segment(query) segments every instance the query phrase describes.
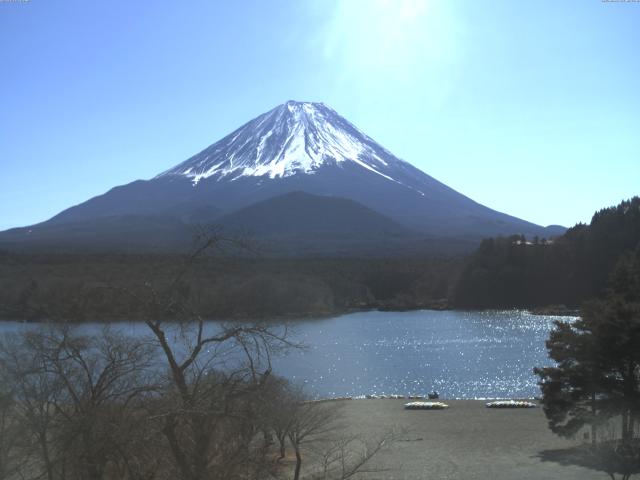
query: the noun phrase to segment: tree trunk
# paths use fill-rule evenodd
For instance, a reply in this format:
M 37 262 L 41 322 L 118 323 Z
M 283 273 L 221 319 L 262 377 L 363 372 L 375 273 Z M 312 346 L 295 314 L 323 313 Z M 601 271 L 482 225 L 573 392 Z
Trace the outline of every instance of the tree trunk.
M 263 436 L 264 446 L 266 448 L 273 444 L 273 437 L 271 433 L 271 432 L 266 429 L 263 429 L 262 432 Z
M 301 469 L 302 459 L 299 447 L 298 445 L 294 445 L 296 458 L 296 464 L 294 476 L 294 480 L 299 480 L 299 477 Z
M 190 437 L 195 440 L 195 444 L 192 450 L 192 459 L 193 471 L 192 475 L 194 479 L 207 479 L 208 452 L 211 438 L 210 431 L 204 420 L 195 416 L 189 419 L 190 429 L 191 432 Z
M 597 442 L 596 441 L 596 434 L 597 434 L 595 422 L 596 414 L 596 396 L 595 391 L 593 394 L 592 392 L 591 403 L 591 410 L 593 418 L 592 420 L 591 427 L 591 444 L 595 447 Z
M 284 434 L 277 433 L 276 436 L 278 440 L 279 446 L 279 455 L 278 460 L 279 460 L 283 459 L 286 455 L 286 434 L 282 435 Z
M 46 433 L 41 433 L 39 436 L 39 440 L 42 451 L 43 459 L 47 475 L 47 480 L 54 480 L 54 476 L 53 467 L 50 456 L 46 435 Z
M 169 444 L 170 450 L 181 474 L 181 478 L 184 480 L 193 480 L 193 475 L 191 469 L 185 454 L 182 449 L 175 430 L 176 428 L 175 420 L 170 417 L 167 417 L 164 427 L 162 431 Z

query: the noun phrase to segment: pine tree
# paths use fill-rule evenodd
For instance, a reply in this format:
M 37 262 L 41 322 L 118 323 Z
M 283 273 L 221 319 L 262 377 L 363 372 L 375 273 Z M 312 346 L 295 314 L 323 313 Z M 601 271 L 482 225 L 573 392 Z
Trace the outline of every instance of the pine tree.
M 590 425 L 592 429 L 592 441 L 595 442 L 597 426 L 608 422 L 615 417 L 620 419 L 621 441 L 626 444 L 632 441 L 636 424 L 640 416 L 640 248 L 636 253 L 623 256 L 614 273 L 605 299 L 588 302 L 583 307 L 581 317 L 577 322 L 557 322 L 547 342 L 548 355 L 558 363 L 555 367 L 538 368 L 533 371 L 539 376 L 543 399 L 543 407 L 552 431 L 563 436 L 572 436 L 584 426 Z

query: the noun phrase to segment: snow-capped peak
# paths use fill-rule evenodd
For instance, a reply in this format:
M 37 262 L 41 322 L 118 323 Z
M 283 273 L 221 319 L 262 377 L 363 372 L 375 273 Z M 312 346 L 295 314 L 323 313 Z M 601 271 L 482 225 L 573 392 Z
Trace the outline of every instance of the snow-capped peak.
M 300 174 L 315 174 L 322 166 L 339 166 L 345 162 L 352 162 L 369 171 L 396 182 L 390 174 L 390 162 L 402 162 L 359 130 L 329 107 L 321 103 L 288 101 L 249 122 L 211 146 L 182 163 L 158 176 L 180 175 L 190 178 L 195 184 L 209 177 L 232 180 L 248 176 L 257 177 L 280 178 Z

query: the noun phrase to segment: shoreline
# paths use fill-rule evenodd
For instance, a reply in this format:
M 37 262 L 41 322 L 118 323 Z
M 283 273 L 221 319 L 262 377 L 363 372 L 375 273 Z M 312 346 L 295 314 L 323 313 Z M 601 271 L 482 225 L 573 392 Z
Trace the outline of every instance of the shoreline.
M 371 471 L 384 471 L 383 475 L 378 474 L 364 475 L 357 478 L 412 480 L 445 478 L 449 480 L 485 479 L 504 480 L 546 480 L 550 478 L 561 478 L 569 480 L 594 480 L 603 478 L 603 473 L 573 465 L 565 465 L 555 460 L 553 454 L 585 444 L 584 438 L 567 439 L 556 436 L 549 430 L 542 408 L 515 408 L 503 409 L 487 408 L 482 400 L 437 400 L 447 402 L 450 408 L 435 410 L 405 410 L 401 399 L 391 399 L 387 401 L 367 402 L 345 401 L 340 404 L 341 420 L 349 431 L 367 438 L 375 438 L 392 429 L 401 432 L 398 439 L 371 460 Z
M 416 400 L 437 401 L 442 402 L 453 401 L 457 402 L 462 401 L 478 402 L 497 401 L 531 401 L 540 402 L 541 398 L 537 396 L 531 397 L 514 396 L 500 397 L 476 397 L 472 398 L 462 397 L 455 397 L 449 398 L 445 397 L 429 398 L 428 394 L 422 395 L 370 394 L 364 394 L 366 395 L 326 397 L 314 398 L 309 401 L 314 402 L 329 402 L 350 401 L 373 400 Z
M 562 310 L 539 308 L 496 308 L 486 309 L 458 308 L 451 306 L 444 308 L 424 305 L 413 308 L 385 308 L 385 306 L 376 306 L 357 308 L 352 308 L 327 312 L 284 315 L 271 317 L 233 317 L 221 319 L 208 318 L 204 321 L 223 322 L 245 322 L 268 323 L 284 323 L 294 321 L 308 321 L 328 319 L 352 314 L 373 312 L 396 313 L 427 311 L 441 312 L 446 311 L 475 312 L 499 312 L 512 311 L 525 312 L 534 316 L 579 317 L 579 310 L 570 309 Z M 136 319 L 118 318 L 75 321 L 65 320 L 57 321 L 46 319 L 12 317 L 0 315 L 0 322 L 10 322 L 30 324 L 48 324 L 65 323 L 81 325 L 93 323 L 108 324 L 127 323 L 131 322 L 138 323 L 143 323 L 144 319 Z M 167 322 L 176 322 L 178 319 L 163 319 Z

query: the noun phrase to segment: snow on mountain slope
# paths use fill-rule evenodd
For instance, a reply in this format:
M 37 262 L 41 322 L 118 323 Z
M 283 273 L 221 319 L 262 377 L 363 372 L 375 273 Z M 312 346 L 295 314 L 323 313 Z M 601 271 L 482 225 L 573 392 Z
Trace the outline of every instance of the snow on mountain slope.
M 160 174 L 156 178 L 178 175 L 188 177 L 197 185 L 202 179 L 210 178 L 236 180 L 242 177 L 259 177 L 266 176 L 271 179 L 288 177 L 299 173 L 313 174 L 324 165 L 338 165 L 344 162 L 355 164 L 388 180 L 403 183 L 394 178 L 390 162 L 402 162 L 326 105 L 319 103 L 289 101 L 254 119 L 206 149 L 173 168 Z

